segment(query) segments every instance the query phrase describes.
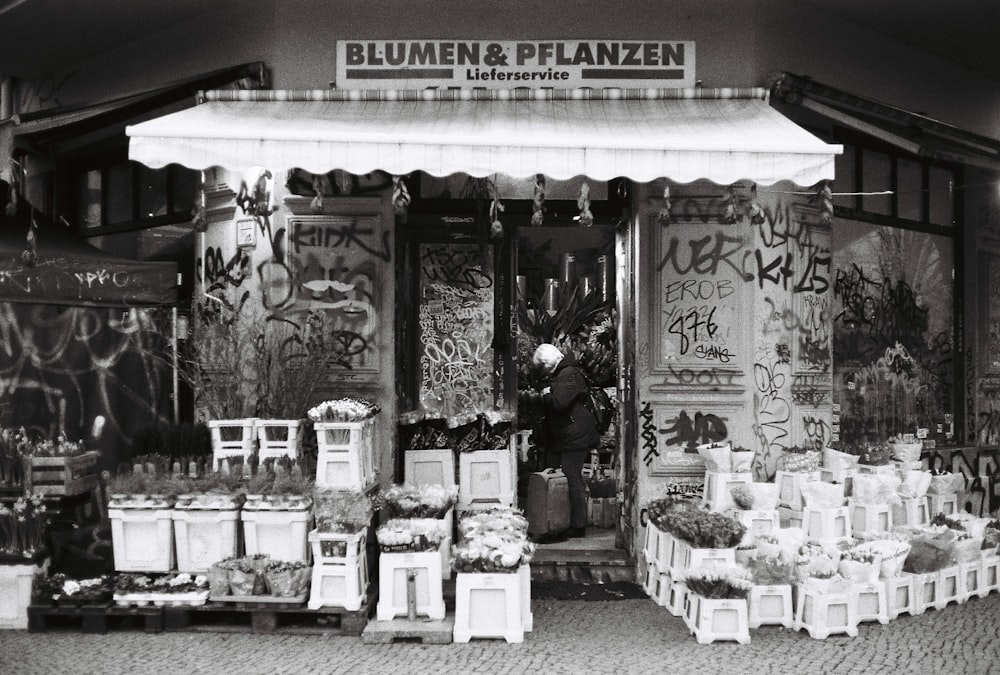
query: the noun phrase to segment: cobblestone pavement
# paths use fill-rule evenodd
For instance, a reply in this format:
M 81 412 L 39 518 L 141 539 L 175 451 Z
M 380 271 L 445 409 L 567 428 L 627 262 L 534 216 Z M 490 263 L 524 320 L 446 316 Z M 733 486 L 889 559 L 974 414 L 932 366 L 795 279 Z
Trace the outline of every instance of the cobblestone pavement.
M 101 636 L 72 632 L 28 633 L 24 631 L 0 631 L 0 672 L 5 675 L 65 673 L 142 673 L 171 674 L 388 673 L 399 675 L 481 673 L 599 674 L 604 673 L 869 673 L 1000 673 L 1000 596 L 996 594 L 914 617 L 903 616 L 885 625 L 863 623 L 856 638 L 834 636 L 818 641 L 805 634 L 771 626 L 752 631 L 750 645 L 731 643 L 697 644 L 682 622 L 649 600 L 598 602 L 534 600 L 534 630 L 521 645 L 495 640 L 474 640 L 467 644 L 427 645 L 413 642 L 366 646 L 359 637 L 176 632 L 149 635 L 138 631 L 113 631 Z

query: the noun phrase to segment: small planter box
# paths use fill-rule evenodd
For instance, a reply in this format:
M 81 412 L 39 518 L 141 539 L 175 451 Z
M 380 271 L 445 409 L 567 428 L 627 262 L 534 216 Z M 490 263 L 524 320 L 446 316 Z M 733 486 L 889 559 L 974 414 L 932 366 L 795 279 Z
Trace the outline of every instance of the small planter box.
M 901 498 L 901 504 L 892 506 L 892 521 L 895 526 L 901 526 L 913 527 L 926 525 L 930 522 L 928 499 L 925 497 Z
M 852 532 L 851 513 L 849 507 L 825 508 L 821 509 L 809 507 L 805 507 L 803 511 L 803 523 L 808 540 L 825 542 L 844 539 L 850 537 Z
M 523 595 L 522 574 L 516 573 L 458 573 L 456 577 L 455 620 L 453 638 L 455 643 L 467 643 L 472 638 L 501 638 L 510 643 L 523 643 L 525 629 L 523 624 L 522 601 Z
M 515 504 L 515 487 L 516 467 L 511 448 L 501 450 L 481 450 L 459 454 L 459 489 L 458 504 L 459 510 L 482 508 L 511 507 Z
M 240 513 L 238 509 L 217 510 L 211 509 L 191 509 L 175 508 L 172 512 L 173 526 L 177 557 L 177 569 L 181 572 L 207 574 L 212 565 L 222 560 L 237 556 L 237 535 Z
M 707 644 L 716 641 L 735 641 L 742 645 L 750 643 L 747 599 L 707 599 L 691 593 L 689 599 L 690 629 L 699 644 Z
M 433 551 L 404 553 L 379 553 L 379 597 L 377 609 L 377 620 L 382 621 L 390 620 L 398 616 L 408 616 L 407 596 L 408 576 L 412 572 L 416 605 L 416 613 L 438 621 L 445 617 L 442 582 L 441 555 L 438 550 Z
M 32 564 L 16 564 L 10 565 L 0 564 L 0 629 L 28 629 L 28 607 L 31 603 L 32 582 L 35 575 L 44 571 L 44 566 Z
M 210 429 L 213 452 L 213 470 L 219 471 L 223 459 L 239 458 L 245 462 L 253 452 L 256 437 L 255 426 L 258 418 L 244 418 L 229 420 L 211 420 L 207 423 Z
M 377 477 L 374 443 L 375 429 L 375 417 L 358 422 L 317 422 L 313 424 L 317 439 L 317 467 L 316 482 L 317 486 L 346 490 L 364 490 L 375 482 Z
M 731 512 L 731 517 L 746 526 L 749 533 L 753 536 L 768 533 L 781 527 L 779 514 L 777 510 L 740 510 L 738 509 Z
M 265 554 L 276 560 L 307 562 L 309 558 L 309 548 L 308 535 L 312 520 L 311 510 L 307 506 L 296 510 L 268 510 L 242 509 L 240 516 L 243 527 L 246 556 Z
M 173 570 L 175 565 L 175 542 L 173 532 L 173 509 L 115 508 L 109 508 L 108 512 L 111 523 L 115 570 L 119 572 L 168 572 Z
M 866 535 L 873 535 L 890 531 L 893 525 L 892 514 L 892 507 L 888 504 L 857 504 L 852 499 L 849 503 L 851 522 L 851 530 L 855 536 Z
M 776 471 L 775 482 L 779 487 L 779 504 L 800 512 L 804 508 L 804 503 L 801 492 L 801 486 L 807 482 L 820 481 L 820 471 L 798 472 Z
M 690 570 L 697 570 L 714 566 L 719 567 L 732 567 L 736 565 L 735 556 L 735 548 L 717 549 L 692 548 L 689 544 L 685 544 L 680 556 L 676 554 L 677 547 L 675 543 L 675 564 L 670 573 L 673 578 L 682 579 Z
M 325 607 L 342 607 L 349 611 L 355 611 L 360 609 L 365 600 L 369 583 L 366 556 L 348 558 L 345 564 L 313 564 L 308 608 L 313 610 Z
M 849 592 L 826 592 L 823 588 L 807 585 L 799 586 L 794 630 L 805 630 L 815 639 L 824 639 L 832 634 L 845 634 L 855 638 L 858 633 L 857 609 L 856 602 Z
M 258 453 L 259 461 L 263 463 L 267 459 L 279 460 L 286 455 L 292 460 L 297 460 L 301 457 L 302 437 L 302 420 L 287 420 L 257 419 L 254 426 L 254 431 L 258 447 Z
M 24 487 L 33 493 L 51 496 L 74 496 L 86 493 L 96 488 L 97 484 L 96 468 L 99 452 L 92 451 L 73 456 L 30 457 L 30 484 Z
M 753 586 L 748 597 L 749 615 L 749 628 L 757 628 L 763 625 L 780 625 L 790 628 L 794 626 L 794 611 L 791 585 L 761 586 Z
M 730 491 L 733 486 L 740 485 L 745 485 L 753 482 L 752 473 L 728 473 L 706 472 L 703 499 L 705 505 L 708 510 L 723 513 L 735 509 L 735 504 Z
M 441 449 L 407 450 L 404 454 L 404 478 L 406 483 L 414 485 L 441 485 L 447 488 L 454 486 L 456 479 L 454 451 L 449 448 Z

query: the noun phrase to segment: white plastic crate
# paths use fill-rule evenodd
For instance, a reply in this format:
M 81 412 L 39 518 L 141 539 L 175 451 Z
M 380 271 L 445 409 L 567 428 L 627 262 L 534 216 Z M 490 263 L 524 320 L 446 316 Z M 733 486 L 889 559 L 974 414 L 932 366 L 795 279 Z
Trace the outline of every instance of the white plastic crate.
M 880 465 L 873 465 L 859 464 L 855 467 L 858 474 L 877 475 L 889 475 L 893 476 L 897 474 L 897 469 L 895 464 L 891 463 Z
M 669 532 L 658 531 L 659 533 L 656 539 L 656 548 L 652 560 L 656 567 L 658 572 L 663 573 L 668 573 L 673 563 L 675 552 L 676 539 Z
M 930 572 L 922 574 L 914 574 L 914 595 L 915 601 L 913 615 L 923 614 L 928 609 L 937 609 L 941 597 L 940 588 L 941 572 Z
M 836 469 L 824 467 L 820 469 L 820 477 L 822 481 L 832 483 L 844 485 L 844 492 L 845 496 L 851 496 L 853 489 L 853 480 L 858 471 L 854 468 L 844 468 Z
M 901 526 L 914 527 L 928 524 L 930 520 L 929 511 L 929 504 L 926 496 L 920 497 L 908 498 L 904 497 L 900 499 L 901 503 L 897 505 L 892 505 L 892 519 L 894 526 Z
M 366 557 L 367 531 L 351 533 L 320 532 L 314 529 L 308 533 L 308 540 L 311 546 L 314 563 L 318 565 L 351 565 L 358 559 Z
M 982 556 L 981 560 L 982 568 L 979 592 L 979 597 L 984 598 L 991 592 L 1000 591 L 1000 557 L 994 553 Z
M 800 487 L 807 482 L 820 481 L 820 471 L 798 472 L 779 471 L 776 472 L 774 481 L 778 486 L 779 495 L 778 504 L 794 510 L 802 510 L 804 505 Z
M 779 517 L 779 523 L 782 528 L 803 528 L 803 512 L 800 508 L 798 510 L 780 506 L 777 509 Z
M 524 631 L 521 603 L 522 599 L 521 577 L 517 572 L 484 574 L 478 573 L 457 573 L 456 578 L 455 617 L 453 637 L 455 643 L 467 643 L 473 637 L 502 638 L 509 643 L 523 643 Z
M 308 534 L 312 521 L 312 511 L 308 508 L 296 510 L 242 510 L 240 517 L 243 529 L 246 556 L 263 554 L 277 560 L 307 562 L 309 558 Z
M 763 625 L 779 625 L 790 628 L 794 626 L 794 610 L 791 584 L 764 586 L 753 585 L 748 598 L 748 620 L 750 628 L 757 628 Z
M 177 561 L 177 570 L 181 572 L 203 574 L 207 573 L 213 564 L 237 555 L 238 529 L 240 512 L 236 509 L 222 510 L 198 509 L 173 509 L 172 514 Z
M 412 570 L 414 578 L 417 614 L 436 620 L 444 619 L 445 613 L 442 584 L 441 555 L 438 550 L 422 552 L 379 553 L 379 598 L 377 608 L 377 620 L 382 621 L 390 620 L 398 616 L 408 616 L 407 596 L 408 572 Z
M 33 564 L 17 564 L 13 565 L 0 565 L 0 629 L 26 629 L 28 625 L 27 609 L 31 601 L 32 582 L 35 574 L 41 572 L 42 568 Z
M 803 525 L 808 539 L 815 541 L 827 541 L 844 539 L 850 537 L 852 533 L 851 518 L 851 512 L 848 507 L 822 508 L 804 507 L 803 512 Z
M 317 422 L 313 424 L 317 440 L 317 453 L 316 486 L 345 490 L 364 490 L 375 482 L 377 475 L 374 445 L 375 431 L 375 417 L 358 422 Z
M 888 504 L 859 504 L 853 500 L 849 500 L 851 523 L 851 530 L 855 536 L 870 535 L 891 531 L 893 525 L 892 516 L 892 507 Z
M 119 572 L 168 572 L 175 569 L 175 543 L 173 529 L 172 509 L 126 509 L 109 508 L 108 513 L 111 524 L 115 570 Z
M 882 624 L 886 624 L 890 621 L 887 590 L 885 584 L 878 582 L 873 583 L 852 583 L 850 589 L 851 598 L 855 604 L 858 623 L 877 621 Z
M 207 422 L 210 432 L 213 451 L 213 470 L 219 471 L 223 459 L 241 458 L 244 462 L 252 454 L 256 437 L 255 426 L 258 418 L 244 418 L 240 419 L 220 420 L 211 420 Z
M 728 473 L 706 472 L 703 496 L 703 501 L 708 510 L 723 513 L 735 509 L 735 504 L 730 491 L 733 486 L 740 485 L 745 485 L 753 482 L 752 473 Z
M 645 564 L 652 564 L 656 562 L 658 554 L 659 543 L 659 539 L 661 535 L 661 531 L 651 522 L 647 522 L 645 529 L 643 549 L 644 560 Z
M 927 495 L 929 502 L 929 512 L 932 517 L 938 513 L 942 513 L 946 515 L 953 515 L 959 511 L 958 503 L 959 499 L 956 493 L 942 495 L 936 494 L 931 494 Z
M 750 643 L 747 599 L 707 599 L 691 593 L 688 600 L 690 608 L 685 616 L 691 616 L 689 627 L 700 645 L 718 641 L 735 641 L 742 645 Z
M 293 460 L 297 460 L 301 456 L 302 438 L 302 420 L 295 420 L 256 419 L 254 427 L 258 448 L 258 457 L 260 462 L 270 459 L 279 460 L 286 455 Z
M 647 596 L 652 599 L 656 598 L 658 586 L 658 579 L 659 573 L 654 562 L 647 562 L 644 566 L 644 574 L 642 583 L 642 587 Z
M 664 607 L 673 617 L 681 617 L 684 613 L 689 593 L 687 586 L 684 582 L 675 580 L 668 575 L 662 573 L 659 578 L 657 604 Z
M 674 564 L 671 568 L 670 573 L 673 578 L 682 579 L 689 571 L 703 569 L 711 567 L 732 567 L 736 565 L 735 554 L 735 548 L 716 549 L 694 548 L 686 543 L 678 554 L 678 545 L 684 543 L 677 540 L 675 544 Z
M 730 515 L 733 519 L 745 525 L 750 535 L 755 536 L 761 534 L 765 534 L 780 528 L 780 518 L 777 510 L 737 510 L 730 512 Z
M 983 570 L 982 559 L 972 562 L 960 564 L 959 587 L 960 603 L 964 602 L 973 597 L 979 597 L 981 590 L 981 584 L 983 577 Z
M 883 580 L 886 589 L 888 608 L 888 619 L 894 619 L 903 614 L 908 614 L 912 615 L 916 613 L 916 574 L 903 573 L 898 576 L 889 577 Z
M 341 607 L 350 611 L 359 610 L 365 601 L 369 582 L 366 556 L 352 557 L 346 564 L 314 564 L 308 605 L 309 609 L 318 609 L 324 607 Z
M 962 593 L 961 568 L 958 564 L 945 568 L 939 571 L 938 600 L 935 606 L 936 609 L 942 609 L 951 603 L 962 604 L 965 600 Z
M 437 449 L 406 450 L 404 454 L 404 479 L 406 483 L 414 485 L 441 485 L 448 488 L 455 486 L 455 462 L 453 449 Z
M 531 575 L 530 564 L 525 563 L 518 566 L 518 575 L 521 577 L 520 582 L 522 595 L 521 600 L 522 622 L 525 633 L 533 631 L 533 614 L 531 610 Z
M 813 639 L 824 639 L 833 634 L 845 634 L 855 638 L 858 634 L 857 607 L 849 592 L 837 593 L 826 592 L 821 589 L 807 586 L 799 586 L 798 593 L 794 630 L 806 630 Z
M 459 454 L 459 489 L 458 504 L 459 510 L 464 510 L 480 508 L 511 507 L 515 504 L 515 489 L 516 469 L 513 459 L 513 450 L 509 448 L 501 450 L 480 450 Z

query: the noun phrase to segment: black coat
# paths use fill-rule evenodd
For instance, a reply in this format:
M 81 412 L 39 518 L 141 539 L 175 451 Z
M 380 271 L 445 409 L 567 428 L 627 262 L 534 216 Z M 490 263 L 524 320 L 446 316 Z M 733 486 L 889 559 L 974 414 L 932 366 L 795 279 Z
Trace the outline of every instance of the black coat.
M 545 417 L 543 422 L 547 449 L 554 452 L 568 452 L 588 450 L 596 448 L 601 440 L 594 417 L 584 402 L 588 394 L 588 386 L 582 371 L 577 365 L 573 354 L 569 353 L 562 359 L 550 379 L 550 392 L 543 396 L 542 401 Z

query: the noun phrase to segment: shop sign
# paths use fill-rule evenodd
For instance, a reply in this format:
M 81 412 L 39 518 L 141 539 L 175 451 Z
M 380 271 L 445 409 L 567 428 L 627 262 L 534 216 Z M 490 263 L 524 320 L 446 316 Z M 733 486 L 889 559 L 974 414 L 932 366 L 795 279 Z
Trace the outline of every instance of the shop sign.
M 532 88 L 651 88 L 681 88 L 695 86 L 695 43 L 691 41 L 618 41 L 614 40 L 544 41 L 410 40 L 348 40 L 338 42 L 335 87 L 343 89 L 487 88 L 491 89 Z

